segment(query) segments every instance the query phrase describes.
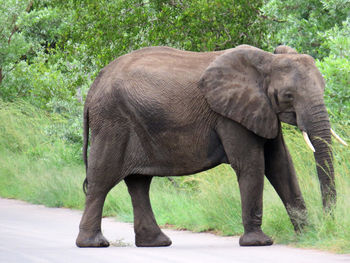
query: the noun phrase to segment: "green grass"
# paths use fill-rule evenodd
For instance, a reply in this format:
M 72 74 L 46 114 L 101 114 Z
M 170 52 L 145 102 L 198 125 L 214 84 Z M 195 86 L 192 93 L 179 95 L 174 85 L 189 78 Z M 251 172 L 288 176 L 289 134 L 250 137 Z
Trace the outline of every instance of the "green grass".
M 31 202 L 43 204 L 50 206 L 62 206 L 79 208 L 83 208 L 83 193 L 77 187 L 83 179 L 85 170 L 80 160 L 80 146 L 67 144 L 63 139 L 58 136 L 52 136 L 52 130 L 55 125 L 60 125 L 65 121 L 58 116 L 49 115 L 24 102 L 9 103 L 5 103 L 0 100 L 0 191 L 0 195 L 9 198 L 17 198 Z
M 58 115 L 49 115 L 23 102 L 5 103 L 0 100 L 0 197 L 15 198 L 49 206 L 82 209 L 84 205 L 84 196 L 82 190 L 82 183 L 85 176 L 85 169 L 82 163 L 80 145 L 69 143 L 60 132 L 55 131 L 56 127 L 61 127 L 67 121 Z M 305 201 L 308 209 L 310 224 L 304 233 L 296 235 L 281 201 L 267 180 L 265 180 L 263 230 L 278 243 L 287 244 L 300 247 L 311 247 L 341 253 L 350 253 L 350 204 L 348 194 L 350 190 L 350 150 L 334 142 L 335 164 L 335 172 L 338 195 L 337 207 L 334 212 L 334 219 L 322 212 L 321 197 L 312 153 L 305 146 L 301 134 L 291 127 L 285 127 L 286 140 L 292 155 Z M 238 235 L 242 233 L 240 197 L 236 177 L 229 165 L 221 165 L 214 169 L 191 176 L 175 178 L 176 186 L 166 178 L 154 178 L 151 189 L 151 197 L 154 210 L 158 223 L 164 226 L 169 225 L 175 228 L 196 231 L 211 231 L 224 235 Z M 120 183 L 108 195 L 104 209 L 104 216 L 114 216 L 121 220 L 130 222 L 133 218 L 130 199 L 124 183 Z M 350 127 L 334 127 L 345 138 L 350 138 Z

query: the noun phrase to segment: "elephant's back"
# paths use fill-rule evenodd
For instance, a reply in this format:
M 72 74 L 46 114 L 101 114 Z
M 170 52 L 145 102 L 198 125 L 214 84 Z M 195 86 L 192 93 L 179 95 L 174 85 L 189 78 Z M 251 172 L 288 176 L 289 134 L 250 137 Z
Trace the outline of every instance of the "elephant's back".
M 101 70 L 90 89 L 92 93 L 98 93 L 97 89 L 108 91 L 121 86 L 117 84 L 121 82 L 128 83 L 134 82 L 134 85 L 128 85 L 128 89 L 135 89 L 140 88 L 140 85 L 145 85 L 144 89 L 148 87 L 154 89 L 163 89 L 163 91 L 171 88 L 175 85 L 185 87 L 198 82 L 202 74 L 211 62 L 225 51 L 209 52 L 197 52 L 185 51 L 172 48 L 159 46 L 160 47 L 150 47 L 137 50 L 117 58 Z
M 132 74 L 138 71 L 147 70 L 154 72 L 173 74 L 178 77 L 178 74 L 184 74 L 180 76 L 183 78 L 187 75 L 197 76 L 201 74 L 210 63 L 219 55 L 223 53 L 223 51 L 213 52 L 197 52 L 185 51 L 167 47 L 150 47 L 148 48 L 144 48 L 130 53 L 121 57 L 114 62 L 118 63 L 120 73 L 128 75 Z M 114 67 L 113 63 L 111 66 Z
M 199 112 L 203 112 L 209 109 L 202 94 L 198 88 L 198 82 L 203 72 L 208 66 L 222 52 L 192 52 L 179 50 L 167 47 L 151 47 L 138 50 L 118 58 L 105 67 L 100 73 L 93 84 L 89 92 L 87 100 L 92 102 L 95 106 L 98 101 L 105 105 L 110 104 L 111 100 L 116 105 L 126 104 L 129 107 L 140 109 L 144 112 L 150 111 L 155 112 L 162 112 L 168 116 L 172 115 L 175 118 L 180 119 L 181 117 L 187 121 L 197 117 Z
M 223 53 L 223 51 L 215 52 L 193 52 L 180 50 L 168 47 L 149 47 L 134 51 L 118 58 L 105 67 L 104 70 L 109 74 L 112 79 L 116 79 L 131 80 L 144 77 L 153 78 L 158 77 L 168 81 L 183 82 L 178 84 L 186 85 L 186 83 L 190 83 L 197 82 L 203 72 L 214 59 L 219 55 Z

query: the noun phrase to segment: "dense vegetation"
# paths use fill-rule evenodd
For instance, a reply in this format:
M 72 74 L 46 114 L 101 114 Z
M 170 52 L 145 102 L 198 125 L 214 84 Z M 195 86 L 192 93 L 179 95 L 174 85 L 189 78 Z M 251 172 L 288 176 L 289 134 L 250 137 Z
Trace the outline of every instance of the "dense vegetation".
M 84 169 L 81 159 L 81 120 L 82 104 L 87 91 L 98 71 L 116 57 L 144 46 L 165 45 L 193 51 L 206 51 L 219 50 L 245 43 L 271 51 L 279 44 L 291 45 L 300 52 L 313 55 L 327 82 L 325 99 L 335 130 L 346 138 L 350 138 L 350 2 L 346 0 L 288 0 L 284 1 L 266 0 L 243 1 L 215 0 L 116 0 L 110 1 L 0 0 L 0 196 L 18 198 L 51 206 L 83 207 L 84 198 L 81 187 L 84 176 Z M 350 150 L 335 144 L 335 170 L 339 197 L 334 219 L 322 213 L 319 189 L 312 157 L 303 144 L 298 133 L 294 128 L 286 126 L 287 137 L 310 214 L 311 224 L 307 232 L 299 236 L 295 235 L 281 202 L 267 181 L 265 189 L 264 230 L 280 242 L 319 247 L 336 251 L 350 252 L 350 209 L 346 194 L 350 191 Z M 162 225 L 169 224 L 198 231 L 212 230 L 227 235 L 242 233 L 239 192 L 231 169 L 224 165 L 198 176 L 175 178 L 172 183 L 165 178 L 156 178 L 152 190 L 152 200 L 157 218 Z M 105 208 L 105 215 L 115 215 L 124 220 L 131 220 L 131 204 L 125 187 L 123 183 L 110 193 Z

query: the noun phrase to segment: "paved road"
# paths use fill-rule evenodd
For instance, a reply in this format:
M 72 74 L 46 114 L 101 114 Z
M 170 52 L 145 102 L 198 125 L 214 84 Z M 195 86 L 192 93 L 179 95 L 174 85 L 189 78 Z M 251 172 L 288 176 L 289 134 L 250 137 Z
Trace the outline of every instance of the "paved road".
M 108 248 L 75 248 L 75 243 L 81 212 L 58 208 L 48 208 L 41 206 L 28 204 L 20 201 L 0 199 L 0 262 L 6 263 L 19 262 L 23 263 L 36 262 L 42 263 L 63 262 L 82 262 L 86 263 L 97 262 L 135 263 L 139 262 L 154 263 L 194 263 L 198 262 L 203 263 L 211 262 L 216 263 L 235 262 L 239 263 L 270 262 L 316 263 L 331 262 L 350 262 L 350 255 L 336 255 L 312 250 L 298 249 L 277 245 L 266 247 L 239 247 L 237 237 L 220 237 L 205 233 L 192 233 L 185 231 L 179 231 L 165 230 L 174 243 L 171 247 L 163 248 L 135 248 L 134 243 L 134 236 L 131 224 L 117 222 L 109 218 L 103 219 L 103 231 L 106 237 L 112 242 L 112 246 Z

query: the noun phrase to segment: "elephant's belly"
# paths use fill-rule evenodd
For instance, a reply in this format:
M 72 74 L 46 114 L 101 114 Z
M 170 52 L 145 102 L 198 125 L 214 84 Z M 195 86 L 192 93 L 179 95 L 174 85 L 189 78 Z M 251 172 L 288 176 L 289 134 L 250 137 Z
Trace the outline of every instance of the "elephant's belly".
M 180 133 L 176 131 L 172 131 L 152 139 L 145 145 L 145 141 L 141 142 L 144 144 L 139 148 L 141 159 L 137 165 L 135 162 L 135 173 L 152 175 L 157 176 L 175 176 L 186 175 L 195 173 L 212 168 L 222 163 L 227 163 L 227 158 L 222 145 L 216 133 L 213 131 L 205 133 L 201 133 L 193 129 L 191 132 L 184 132 Z
M 170 157 L 169 160 L 156 161 L 152 162 L 148 162 L 137 168 L 134 173 L 141 174 L 157 176 L 178 176 L 194 174 L 203 171 L 207 170 L 216 166 L 222 163 L 227 163 L 226 155 L 222 152 L 221 154 L 217 153 L 217 155 L 207 159 L 199 159 L 195 158 L 191 159 L 185 158 L 181 160 L 175 160 Z

